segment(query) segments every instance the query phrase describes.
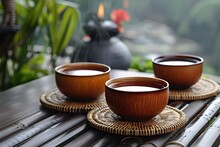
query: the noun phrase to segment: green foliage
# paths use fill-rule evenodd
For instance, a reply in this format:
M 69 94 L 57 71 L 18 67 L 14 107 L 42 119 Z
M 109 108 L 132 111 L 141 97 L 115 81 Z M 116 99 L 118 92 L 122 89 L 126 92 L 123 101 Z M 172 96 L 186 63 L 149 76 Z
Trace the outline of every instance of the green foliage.
M 218 66 L 219 66 L 219 62 L 220 48 L 220 25 L 219 28 L 216 34 L 215 43 L 214 45 L 212 63 L 218 63 L 216 64 L 212 64 L 215 66 L 213 67 Z M 216 68 L 218 74 L 220 72 L 220 68 Z
M 203 68 L 204 73 L 208 73 L 213 75 L 217 73 L 214 72 L 216 72 L 214 68 L 212 67 L 214 66 L 209 65 L 206 63 L 204 63 Z
M 48 3 L 47 9 L 43 11 L 43 18 L 40 18 L 42 24 L 42 20 L 45 24 L 48 36 L 49 45 L 52 49 L 51 55 L 52 59 L 51 61 L 53 66 L 55 66 L 55 61 L 56 55 L 60 55 L 61 54 L 71 38 L 73 33 L 74 33 L 78 23 L 79 17 L 79 12 L 76 5 L 74 3 L 66 1 L 57 1 L 57 3 L 53 0 L 53 3 L 51 3 L 51 0 Z M 61 17 L 61 19 L 57 18 Z
M 199 0 L 198 2 L 194 3 L 186 13 L 186 17 L 180 21 L 178 32 L 182 34 L 190 34 L 190 22 L 194 22 L 198 24 L 206 24 L 210 26 L 210 28 L 215 28 L 219 26 L 218 16 L 220 5 L 220 0 L 208 0 L 210 1 L 204 0 Z
M 152 61 L 143 57 L 139 56 L 135 56 L 133 57 L 132 58 L 132 62 L 131 60 L 130 68 L 133 69 L 137 70 L 141 72 L 151 72 L 151 73 L 153 72 L 152 65 Z
M 41 68 L 42 65 L 45 59 L 44 54 L 41 53 L 41 54 L 34 55 L 26 64 L 23 64 L 23 65 L 19 71 L 19 72 L 14 73 L 10 80 L 10 86 L 14 86 L 25 82 L 28 81 L 33 80 L 40 77 L 45 75 L 48 74 L 48 71 Z
M 184 13 L 191 7 L 188 6 L 192 3 L 188 0 L 165 0 L 161 1 L 159 0 L 153 1 L 151 0 L 151 3 L 154 3 L 157 7 L 162 9 L 164 14 L 163 14 L 166 19 L 167 20 L 173 22 L 179 22 L 188 14 Z
M 76 4 L 72 2 L 55 0 L 16 0 L 16 7 L 17 21 L 21 29 L 15 36 L 13 42 L 11 43 L 11 47 L 8 51 L 6 56 L 0 57 L 1 80 L 0 91 L 16 85 L 35 79 L 48 74 L 52 72 L 55 66 L 56 56 L 59 56 L 63 51 L 69 42 L 76 28 L 80 18 L 80 15 Z M 47 69 L 42 69 L 42 64 L 45 63 L 45 54 L 50 52 L 51 58 L 51 67 Z M 38 43 L 40 39 L 43 44 L 41 45 L 46 48 L 40 53 L 35 51 L 34 46 Z
M 216 15 L 216 11 L 220 6 L 220 1 L 218 0 L 208 0 L 210 1 L 205 0 L 201 0 L 198 4 L 197 2 L 196 4 L 192 9 L 189 15 L 190 15 L 191 18 L 196 19 L 199 23 L 203 23 L 206 22 L 211 23 L 215 22 L 216 18 L 215 20 Z

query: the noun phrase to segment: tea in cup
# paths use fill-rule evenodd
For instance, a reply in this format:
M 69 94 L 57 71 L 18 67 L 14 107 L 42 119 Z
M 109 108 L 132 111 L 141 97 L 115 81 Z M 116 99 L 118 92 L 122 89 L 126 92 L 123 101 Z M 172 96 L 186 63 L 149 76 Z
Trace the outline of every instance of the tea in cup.
M 130 121 L 145 121 L 150 119 L 154 117 L 164 110 L 168 102 L 169 92 L 169 83 L 164 80 L 158 78 L 144 77 L 120 77 L 122 78 L 117 78 L 108 80 L 105 85 L 105 93 L 106 101 L 109 107 L 112 111 L 123 119 Z
M 186 89 L 198 82 L 202 74 L 203 68 L 203 63 L 204 61 L 202 57 L 191 55 L 180 54 L 178 55 L 165 55 L 159 56 L 155 58 L 152 60 L 153 64 L 153 67 L 154 75 L 159 78 L 166 80 L 170 85 L 170 89 Z
M 105 82 L 110 79 L 110 72 L 111 68 L 108 66 L 103 64 L 87 62 L 75 62 L 77 63 L 72 63 L 61 65 L 55 68 L 55 77 L 57 86 L 61 93 L 62 93 L 68 97 L 75 101 L 91 101 L 98 98 L 100 95 L 104 93 L 105 87 Z

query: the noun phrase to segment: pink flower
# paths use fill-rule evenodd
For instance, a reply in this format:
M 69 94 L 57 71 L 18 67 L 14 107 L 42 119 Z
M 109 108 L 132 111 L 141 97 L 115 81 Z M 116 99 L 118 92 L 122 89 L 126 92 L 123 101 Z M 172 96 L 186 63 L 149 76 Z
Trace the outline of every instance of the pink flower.
M 123 32 L 122 23 L 122 22 L 127 21 L 131 20 L 130 19 L 130 16 L 126 10 L 120 9 L 116 9 L 112 11 L 111 16 L 112 21 L 115 22 L 118 27 L 119 32 Z

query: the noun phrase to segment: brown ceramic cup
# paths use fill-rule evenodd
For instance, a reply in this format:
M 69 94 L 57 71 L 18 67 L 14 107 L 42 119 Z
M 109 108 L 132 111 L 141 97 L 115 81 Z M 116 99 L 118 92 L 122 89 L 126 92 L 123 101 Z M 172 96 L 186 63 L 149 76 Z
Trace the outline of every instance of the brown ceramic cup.
M 204 62 L 203 58 L 199 57 L 200 56 L 188 55 L 181 54 L 179 55 L 165 55 L 159 56 L 155 58 L 152 60 L 153 64 L 153 68 L 154 74 L 156 77 L 161 78 L 167 81 L 170 85 L 170 89 L 186 89 L 198 82 L 201 76 L 203 69 L 203 62 Z
M 112 111 L 123 119 L 125 120 L 132 121 L 145 121 L 150 119 L 162 112 L 166 105 L 167 105 L 169 94 L 169 83 L 164 80 L 158 78 L 142 77 L 124 77 L 122 78 L 117 78 L 108 80 L 105 85 L 105 93 L 106 101 L 109 107 Z
M 103 64 L 86 62 L 79 62 L 75 63 L 72 63 L 61 65 L 55 68 L 55 78 L 57 86 L 61 93 L 62 93 L 68 97 L 75 101 L 91 101 L 98 98 L 100 95 L 104 93 L 105 87 L 105 83 L 110 77 L 110 70 L 111 70 L 109 66 Z

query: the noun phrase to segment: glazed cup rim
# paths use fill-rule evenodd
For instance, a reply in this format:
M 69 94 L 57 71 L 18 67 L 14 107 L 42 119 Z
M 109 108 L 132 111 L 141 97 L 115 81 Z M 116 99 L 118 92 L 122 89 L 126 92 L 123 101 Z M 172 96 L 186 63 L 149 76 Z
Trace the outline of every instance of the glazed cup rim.
M 158 65 L 165 66 L 177 67 L 188 66 L 192 66 L 196 65 L 201 64 L 205 61 L 204 60 L 202 57 L 194 55 L 186 54 L 168 54 L 166 55 L 161 55 L 154 58 L 152 60 L 153 63 Z M 180 59 L 193 59 L 197 61 L 195 62 L 191 62 L 194 64 L 184 65 L 168 65 L 162 64 L 159 62 L 164 61 L 178 61 L 178 57 Z M 164 59 L 166 60 L 163 60 Z
M 118 78 L 113 78 L 108 80 L 108 81 L 105 82 L 105 86 L 110 89 L 114 91 L 117 91 L 125 93 L 147 93 L 161 91 L 165 90 L 169 88 L 169 83 L 167 81 L 160 78 L 152 77 L 116 77 Z M 125 81 L 127 80 L 142 79 L 144 78 L 145 79 L 155 80 L 156 81 L 160 81 L 164 83 L 163 87 L 164 85 L 164 87 L 156 89 L 158 90 L 146 91 L 126 91 L 118 90 L 110 86 L 111 84 L 116 83 L 118 82 L 114 82 L 112 81 L 120 80 L 126 80 L 123 82 L 121 83 L 125 83 L 129 81 Z M 112 82 L 114 83 L 111 83 Z
M 74 63 L 68 63 L 60 65 L 56 67 L 55 68 L 55 73 L 58 74 L 66 76 L 75 77 L 90 77 L 104 75 L 110 73 L 111 69 L 111 67 L 107 66 L 109 65 L 93 62 L 76 62 Z M 60 69 L 68 66 L 81 65 L 79 64 L 84 65 L 96 65 L 102 67 L 104 67 L 108 70 L 104 71 L 98 69 L 98 68 L 94 70 L 102 71 L 103 73 L 92 75 L 82 75 L 84 76 L 80 75 L 75 75 L 67 74 L 64 72 L 58 70 Z M 78 68 L 79 70 L 82 68 Z M 87 70 L 86 68 L 85 70 Z

